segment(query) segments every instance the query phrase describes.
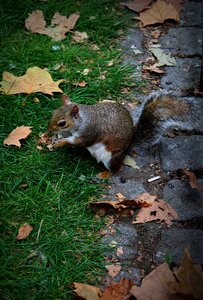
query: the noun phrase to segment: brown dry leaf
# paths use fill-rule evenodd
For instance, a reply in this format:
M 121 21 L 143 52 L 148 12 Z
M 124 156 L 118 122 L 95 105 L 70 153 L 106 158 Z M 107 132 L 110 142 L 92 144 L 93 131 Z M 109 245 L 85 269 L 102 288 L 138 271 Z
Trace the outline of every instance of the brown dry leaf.
M 157 67 L 155 63 L 154 65 L 144 67 L 143 69 L 145 70 L 149 70 L 148 71 L 156 73 L 161 74 L 165 73 L 165 71 Z
M 181 294 L 185 295 L 190 296 L 195 299 L 203 299 L 203 273 L 201 267 L 201 266 L 193 264 L 188 249 L 185 249 L 184 255 L 180 266 L 175 274 L 178 280 L 177 281 L 173 281 L 167 280 L 166 282 L 172 293 L 177 294 Z
M 174 6 L 174 7 L 177 11 L 179 14 L 181 12 L 184 1 L 185 0 L 165 0 L 165 2 L 170 4 Z
M 146 207 L 152 205 L 157 197 L 158 196 L 151 195 L 148 193 L 144 193 L 140 195 L 139 195 L 133 199 L 127 200 L 129 199 L 119 198 L 118 196 L 116 200 L 103 200 L 96 202 L 91 202 L 90 205 L 97 208 L 97 207 L 106 209 L 111 208 L 113 208 L 119 211 L 122 209 L 124 209 L 130 207 L 140 208 L 141 207 Z M 123 194 L 120 194 L 120 198 L 121 196 Z
M 141 208 L 137 215 L 136 220 L 131 223 L 133 224 L 149 222 L 156 220 L 163 221 L 168 225 L 166 226 L 171 226 L 172 224 L 172 220 L 178 218 L 178 216 L 175 210 L 167 203 L 163 200 L 160 199 L 153 202 L 152 202 L 151 206 Z
M 135 0 L 133 1 L 128 3 L 122 2 L 120 4 L 127 7 L 131 10 L 135 11 L 136 12 L 140 12 L 145 9 L 149 7 L 149 6 L 153 0 L 146 0 L 138 1 L 140 0 Z
M 79 43 L 83 42 L 88 39 L 88 36 L 86 32 L 82 32 L 77 31 L 73 32 L 72 36 L 71 43 Z
M 146 11 L 141 12 L 139 17 L 136 18 L 142 22 L 142 26 L 145 27 L 145 26 L 154 24 L 159 23 L 164 23 L 165 20 L 172 19 L 176 21 L 179 21 L 179 15 L 177 11 L 172 4 L 168 4 L 162 0 L 158 0 L 148 9 L 144 10 Z
M 53 40 L 58 41 L 66 38 L 66 33 L 72 30 L 80 16 L 80 14 L 76 13 L 73 14 L 68 17 L 64 16 L 57 12 L 54 15 L 51 22 L 51 26 L 47 27 L 46 28 L 46 23 L 44 19 L 43 12 L 39 10 L 35 11 L 33 11 L 25 21 L 25 26 L 26 28 L 34 33 L 38 33 L 43 34 L 50 36 Z
M 87 82 L 83 80 L 77 83 L 73 83 L 73 85 L 81 87 L 85 87 L 87 84 Z
M 142 284 L 140 287 L 134 286 L 131 288 L 130 293 L 138 300 L 169 300 L 173 299 L 174 300 L 178 299 L 181 300 L 181 298 L 177 298 L 176 296 L 172 294 L 167 286 L 166 282 L 169 281 L 173 283 L 175 283 L 176 282 L 175 277 L 169 268 L 167 263 L 163 263 L 154 270 L 142 280 Z
M 110 171 L 108 170 L 106 170 L 102 172 L 97 174 L 96 177 L 99 178 L 109 178 L 110 176 Z
M 157 30 L 152 30 L 151 32 L 151 36 L 156 39 L 160 36 L 161 32 L 160 30 L 156 29 Z
M 16 237 L 17 240 L 22 240 L 26 239 L 29 236 L 33 229 L 33 227 L 27 223 L 26 223 L 22 225 L 19 229 L 18 233 Z
M 32 93 L 41 92 L 45 94 L 53 95 L 53 92 L 57 92 L 62 93 L 64 92 L 57 86 L 64 81 L 63 79 L 56 82 L 53 81 L 51 76 L 48 71 L 47 71 L 36 66 L 31 68 L 27 70 L 25 75 L 18 77 L 17 77 L 12 74 L 8 72 L 3 72 L 3 79 L 1 83 L 1 85 L 2 85 L 0 89 L 3 93 L 8 95 L 22 93 L 30 94 Z
M 28 137 L 32 130 L 30 129 L 33 127 L 27 126 L 21 125 L 23 126 L 18 127 L 12 131 L 9 135 L 4 141 L 4 145 L 14 145 L 18 147 L 22 147 L 21 146 L 20 140 L 22 139 L 26 139 Z
M 114 264 L 105 266 L 108 271 L 108 275 L 113 278 L 117 276 L 121 269 L 121 266 L 119 264 L 113 265 Z
M 125 199 L 125 196 L 123 194 L 119 193 L 117 193 L 116 196 L 118 199 L 123 200 Z
M 40 10 L 35 10 L 37 11 L 33 11 L 25 21 L 25 25 L 26 29 L 27 29 L 33 32 L 34 33 L 47 34 L 45 33 L 46 29 L 46 23 L 44 19 L 43 12 Z
M 83 299 L 88 300 L 99 300 L 101 295 L 102 294 L 100 289 L 97 287 L 91 285 L 80 283 L 78 283 L 74 282 L 73 284 L 75 289 L 74 291 L 77 295 Z
M 127 278 L 122 278 L 118 283 L 116 282 L 112 282 L 110 286 L 105 289 L 100 299 L 101 300 L 128 300 L 130 296 L 130 290 L 133 285 L 133 281 Z
M 186 169 L 183 169 L 184 173 L 189 177 L 189 182 L 191 187 L 198 190 L 201 190 L 201 188 L 198 183 L 197 179 L 194 173 L 193 172 Z

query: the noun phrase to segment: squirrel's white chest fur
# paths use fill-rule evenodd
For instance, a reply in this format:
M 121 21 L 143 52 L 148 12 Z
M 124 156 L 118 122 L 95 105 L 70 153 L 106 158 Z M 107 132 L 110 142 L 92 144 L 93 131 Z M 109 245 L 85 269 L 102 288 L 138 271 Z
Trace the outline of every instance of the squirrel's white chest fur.
M 102 162 L 107 169 L 111 168 L 110 167 L 110 161 L 112 157 L 112 153 L 110 151 L 106 150 L 106 146 L 104 144 L 100 143 L 97 143 L 89 147 L 87 147 L 87 149 L 91 154 L 93 157 L 97 159 L 97 162 Z

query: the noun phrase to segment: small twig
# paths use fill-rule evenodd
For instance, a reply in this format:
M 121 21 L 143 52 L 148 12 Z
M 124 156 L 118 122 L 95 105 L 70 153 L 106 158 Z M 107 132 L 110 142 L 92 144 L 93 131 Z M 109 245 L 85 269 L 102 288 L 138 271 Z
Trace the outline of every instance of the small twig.
M 44 219 L 42 219 L 40 223 L 39 229 L 38 230 L 36 242 L 40 241 L 39 240 L 39 238 L 42 226 Z

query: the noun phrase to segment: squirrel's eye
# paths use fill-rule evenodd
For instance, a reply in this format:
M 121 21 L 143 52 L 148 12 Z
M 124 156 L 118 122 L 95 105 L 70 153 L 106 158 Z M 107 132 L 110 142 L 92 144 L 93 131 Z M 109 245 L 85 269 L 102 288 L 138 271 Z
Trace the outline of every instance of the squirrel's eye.
M 65 127 L 66 125 L 66 121 L 65 120 L 61 120 L 56 124 L 60 127 Z

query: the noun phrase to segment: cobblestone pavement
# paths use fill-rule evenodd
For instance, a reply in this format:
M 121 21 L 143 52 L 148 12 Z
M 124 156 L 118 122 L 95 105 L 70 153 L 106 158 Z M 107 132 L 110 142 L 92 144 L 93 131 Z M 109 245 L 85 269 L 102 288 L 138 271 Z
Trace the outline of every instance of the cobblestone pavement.
M 157 195 L 169 203 L 176 211 L 179 217 L 170 228 L 162 223 L 153 222 L 142 224 L 132 224 L 132 218 L 123 216 L 108 227 L 108 231 L 103 238 L 103 243 L 112 246 L 112 251 L 106 253 L 107 260 L 113 264 L 121 264 L 121 270 L 115 278 L 116 281 L 123 277 L 132 278 L 136 283 L 140 283 L 141 278 L 162 262 L 169 260 L 175 264 L 179 264 L 185 247 L 189 249 L 194 263 L 203 264 L 203 192 L 191 187 L 187 177 L 181 169 L 186 168 L 195 172 L 199 185 L 203 188 L 203 137 L 201 133 L 203 129 L 203 99 L 191 96 L 191 92 L 197 87 L 200 78 L 202 33 L 201 28 L 201 1 L 185 1 L 179 24 L 167 22 L 164 26 L 165 34 L 159 38 L 159 43 L 164 51 L 173 55 L 176 59 L 177 65 L 173 67 L 165 67 L 166 72 L 155 85 L 149 83 L 157 81 L 158 75 L 151 75 L 148 81 L 148 90 L 159 89 L 180 92 L 190 96 L 191 101 L 195 104 L 195 113 L 198 119 L 193 132 L 177 134 L 173 137 L 164 136 L 158 145 L 148 150 L 138 149 L 133 144 L 131 150 L 136 149 L 138 156 L 134 158 L 140 169 L 138 170 L 125 166 L 123 170 L 113 176 L 110 180 L 111 187 L 108 192 L 108 197 L 115 198 L 116 193 L 122 193 L 126 198 L 131 199 L 140 194 L 146 192 Z M 121 42 L 120 46 L 123 50 L 125 58 L 124 62 L 136 66 L 135 76 L 142 79 L 142 65 L 148 56 L 147 44 L 150 28 L 143 31 L 139 28 L 131 28 Z M 150 183 L 146 180 L 158 174 L 162 177 L 158 180 Z M 132 48 L 142 51 L 140 55 L 135 57 Z M 117 251 L 118 247 L 122 247 L 123 253 Z

